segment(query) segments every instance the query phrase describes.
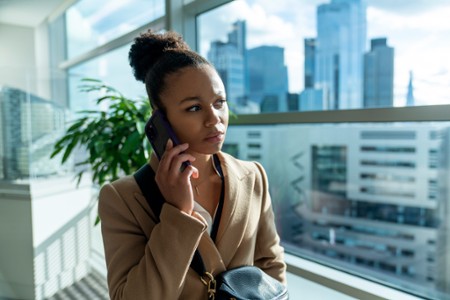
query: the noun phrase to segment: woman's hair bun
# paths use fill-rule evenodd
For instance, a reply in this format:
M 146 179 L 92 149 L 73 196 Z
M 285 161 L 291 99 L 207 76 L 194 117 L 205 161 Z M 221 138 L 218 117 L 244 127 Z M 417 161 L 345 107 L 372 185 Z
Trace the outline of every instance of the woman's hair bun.
M 133 73 L 136 79 L 140 81 L 145 82 L 146 75 L 147 73 L 164 53 L 169 50 L 191 50 L 187 44 L 178 33 L 171 31 L 163 33 L 156 33 L 149 29 L 147 32 L 143 33 L 135 39 L 134 43 L 131 47 L 129 53 L 129 63 L 133 70 Z

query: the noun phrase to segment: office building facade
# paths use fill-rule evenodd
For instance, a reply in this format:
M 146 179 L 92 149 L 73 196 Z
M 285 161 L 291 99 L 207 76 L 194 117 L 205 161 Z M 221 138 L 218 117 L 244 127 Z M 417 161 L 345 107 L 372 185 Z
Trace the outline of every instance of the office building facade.
M 304 89 L 313 88 L 314 88 L 315 66 L 315 62 L 316 56 L 315 58 L 316 50 L 316 39 L 314 38 L 306 38 L 308 39 L 304 39 Z
M 238 49 L 234 44 L 215 41 L 211 45 L 208 55 L 208 59 L 216 68 L 223 81 L 229 103 L 230 109 L 236 109 L 241 99 L 245 96 L 244 62 L 242 54 L 238 50 Z
M 386 38 L 371 39 L 371 50 L 364 55 L 364 108 L 387 107 L 393 107 L 394 75 L 394 49 L 388 46 Z
M 228 40 L 225 42 L 219 41 L 215 41 L 210 44 L 210 49 L 207 55 L 208 59 L 215 67 L 223 81 L 226 90 L 228 103 L 231 110 L 237 113 L 242 113 L 242 111 L 247 111 L 250 113 L 259 113 L 259 108 L 255 110 L 255 106 L 248 102 L 247 92 L 248 88 L 247 63 L 246 52 L 246 25 L 245 21 L 237 21 L 232 24 L 232 29 L 228 34 Z
M 272 198 L 277 209 L 274 214 L 279 215 L 277 227 L 288 249 L 325 261 L 344 269 L 348 269 L 405 286 L 417 285 L 433 289 L 448 281 L 444 278 L 449 272 L 449 265 L 445 258 L 446 240 L 439 237 L 448 235 L 442 210 L 449 205 L 449 195 L 441 189 L 448 183 L 442 173 L 448 174 L 448 164 L 439 164 L 439 160 L 448 160 L 448 148 L 444 148 L 446 128 L 411 123 L 402 126 L 389 124 L 369 125 L 360 124 L 350 125 L 280 125 L 272 127 L 245 126 L 240 128 L 230 127 L 226 143 L 232 145 L 242 159 L 260 160 L 268 171 Z
M 322 89 L 326 100 L 326 109 L 346 109 L 361 108 L 363 104 L 363 56 L 365 51 L 366 35 L 366 5 L 364 0 L 333 0 L 331 3 L 319 5 L 317 9 L 317 34 L 315 50 L 315 61 L 314 84 L 316 88 Z
M 287 111 L 287 101 L 286 96 L 288 92 L 288 74 L 284 59 L 284 48 L 276 46 L 260 46 L 248 50 L 247 55 L 248 60 L 249 88 L 249 96 L 250 100 L 262 104 L 261 111 L 283 112 Z

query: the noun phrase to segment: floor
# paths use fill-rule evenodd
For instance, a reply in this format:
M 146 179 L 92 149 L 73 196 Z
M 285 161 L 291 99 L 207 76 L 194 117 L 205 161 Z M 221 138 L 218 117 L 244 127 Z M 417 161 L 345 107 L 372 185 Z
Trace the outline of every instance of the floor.
M 79 300 L 83 299 L 94 300 L 109 300 L 106 281 L 102 276 L 96 273 L 92 273 L 73 285 L 66 288 L 46 300 Z M 353 298 L 300 277 L 288 273 L 287 279 L 289 288 L 290 300 L 303 299 L 326 300 L 330 299 L 337 300 L 353 300 Z
M 60 291 L 51 297 L 46 300 L 80 300 L 84 299 L 93 300 L 109 300 L 108 291 L 106 281 L 104 277 L 96 273 L 92 273 L 90 274 L 74 284 Z

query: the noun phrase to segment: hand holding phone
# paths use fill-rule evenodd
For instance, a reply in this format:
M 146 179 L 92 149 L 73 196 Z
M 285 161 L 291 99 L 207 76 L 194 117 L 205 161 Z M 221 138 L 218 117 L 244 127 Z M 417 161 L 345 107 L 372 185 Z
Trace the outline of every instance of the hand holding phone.
M 170 171 L 168 167 L 175 158 L 169 154 L 168 163 L 161 165 L 156 173 L 155 179 L 166 201 L 176 207 L 188 214 L 191 214 L 194 206 L 194 201 L 192 189 L 190 182 L 186 177 L 198 177 L 198 172 L 196 168 L 191 167 L 189 172 L 183 172 L 187 167 L 191 165 L 190 161 L 185 161 L 181 164 L 180 173 L 176 174 Z M 166 117 L 160 110 L 156 110 L 147 123 L 145 129 L 146 135 L 151 144 L 156 155 L 160 161 L 166 149 L 166 145 L 170 147 L 170 154 L 187 156 L 187 154 L 181 154 L 188 148 L 187 144 L 180 146 L 176 151 L 173 147 L 179 146 L 180 143 Z M 167 143 L 170 139 L 173 143 Z
M 148 139 L 159 160 L 160 160 L 165 151 L 165 148 L 169 139 L 172 140 L 174 147 L 180 144 L 180 143 L 175 133 L 166 117 L 163 112 L 158 108 L 152 115 L 145 127 L 145 132 Z M 180 170 L 180 171 L 184 171 L 185 168 L 192 164 L 188 161 L 184 161 Z

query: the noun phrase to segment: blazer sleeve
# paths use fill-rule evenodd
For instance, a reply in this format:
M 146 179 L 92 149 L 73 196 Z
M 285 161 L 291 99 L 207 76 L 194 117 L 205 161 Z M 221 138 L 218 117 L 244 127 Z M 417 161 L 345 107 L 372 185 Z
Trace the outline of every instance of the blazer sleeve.
M 110 298 L 114 300 L 123 299 L 178 299 L 181 293 L 189 266 L 202 234 L 206 229 L 206 225 L 199 220 L 182 212 L 170 204 L 164 204 L 160 216 L 160 224 L 151 223 L 152 227 L 149 240 L 136 219 L 135 213 L 113 184 L 107 184 L 100 190 L 99 203 L 99 212 L 108 273 L 108 282 Z
M 261 182 L 259 183 L 262 187 L 262 201 L 261 214 L 257 234 L 254 264 L 271 276 L 286 285 L 286 265 L 284 261 L 284 250 L 280 243 L 280 239 L 277 233 L 274 219 L 274 215 L 271 202 L 271 198 L 269 193 L 267 176 L 263 167 L 259 163 L 255 162 L 256 165 L 261 175 Z

